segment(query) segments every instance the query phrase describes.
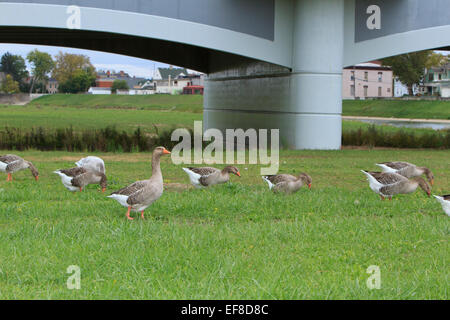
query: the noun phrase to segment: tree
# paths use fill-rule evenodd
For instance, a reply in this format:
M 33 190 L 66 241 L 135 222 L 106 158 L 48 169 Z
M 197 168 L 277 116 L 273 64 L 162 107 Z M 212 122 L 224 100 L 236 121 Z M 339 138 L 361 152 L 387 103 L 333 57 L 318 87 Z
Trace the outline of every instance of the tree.
M 95 77 L 95 69 L 91 63 L 88 56 L 59 52 L 55 57 L 55 66 L 52 73 L 52 77 L 56 79 L 59 83 L 63 83 L 68 81 L 72 79 L 80 69 L 91 75 Z M 79 72 L 77 75 L 79 76 Z
M 116 93 L 118 89 L 119 90 L 127 90 L 130 88 L 125 80 L 114 80 L 113 84 L 111 89 L 112 93 Z
M 0 59 L 0 71 L 5 73 L 11 75 L 13 80 L 19 83 L 22 83 L 24 79 L 28 76 L 28 71 L 26 70 L 26 66 L 25 61 L 22 57 L 18 55 L 14 55 L 8 52 L 5 52 Z
M 448 61 L 447 57 L 439 53 L 433 52 L 431 52 L 431 53 L 428 57 L 425 67 L 428 69 L 432 67 L 438 67 L 442 66 L 448 62 Z
M 86 92 L 89 88 L 91 86 L 95 84 L 95 78 L 96 80 L 95 72 L 92 72 L 91 68 L 87 68 L 85 69 L 79 69 L 75 71 L 71 78 L 64 82 L 60 83 L 58 88 L 60 92 L 69 93 L 73 93 Z
M 445 63 L 444 61 L 445 57 L 430 50 L 422 51 L 405 54 L 386 58 L 382 60 L 383 65 L 392 67 L 394 75 L 398 77 L 399 80 L 407 86 L 409 95 L 413 95 L 413 85 L 421 82 L 423 78 L 425 69 L 436 64 Z
M 8 74 L 7 73 L 5 81 L 3 82 L 1 87 L 1 91 L 8 94 L 17 93 L 19 92 L 19 83 L 13 79 L 12 75 Z
M 50 73 L 54 66 L 54 62 L 50 54 L 43 52 L 41 52 L 36 49 L 27 54 L 27 59 L 31 66 L 32 72 L 32 80 L 30 90 L 30 94 L 33 90 L 34 86 L 37 81 L 43 81 L 47 79 L 47 75 Z

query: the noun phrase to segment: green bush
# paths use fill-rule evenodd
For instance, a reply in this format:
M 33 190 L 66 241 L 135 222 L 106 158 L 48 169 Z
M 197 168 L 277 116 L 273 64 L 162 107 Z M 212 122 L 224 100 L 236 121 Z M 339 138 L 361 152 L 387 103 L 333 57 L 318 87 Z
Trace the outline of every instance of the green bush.
M 425 148 L 448 149 L 450 148 L 450 130 L 442 130 L 421 134 L 417 134 L 413 132 L 401 130 L 393 132 L 389 131 L 383 131 L 382 129 L 378 129 L 375 125 L 371 125 L 367 130 L 360 128 L 356 130 L 347 130 L 342 133 L 342 145 L 351 146 L 383 147 L 404 148 Z
M 79 132 L 75 132 L 72 127 L 64 129 L 45 129 L 41 127 L 36 128 L 32 128 L 28 131 L 18 128 L 5 127 L 4 130 L 0 130 L 0 149 L 7 150 L 20 150 L 35 149 L 43 151 L 87 151 L 118 152 L 151 151 L 155 147 L 161 145 L 172 148 L 178 141 L 171 141 L 171 134 L 172 130 L 164 131 L 160 134 L 154 135 L 147 135 L 142 132 L 140 128 L 136 129 L 132 134 L 125 131 L 119 131 L 114 127 L 107 127 L 102 129 L 90 130 L 86 130 Z

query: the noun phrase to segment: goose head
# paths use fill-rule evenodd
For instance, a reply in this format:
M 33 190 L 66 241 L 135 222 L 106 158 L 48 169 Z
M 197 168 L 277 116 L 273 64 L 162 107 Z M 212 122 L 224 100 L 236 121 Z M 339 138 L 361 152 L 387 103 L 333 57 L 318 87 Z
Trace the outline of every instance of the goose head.
M 221 171 L 224 173 L 231 173 L 236 175 L 237 176 L 241 177 L 240 173 L 237 167 L 232 166 L 228 166 L 226 167 Z
M 428 196 L 429 198 L 431 195 L 431 188 L 427 182 L 422 178 L 421 177 L 417 177 L 412 180 L 416 181 L 421 188 Z

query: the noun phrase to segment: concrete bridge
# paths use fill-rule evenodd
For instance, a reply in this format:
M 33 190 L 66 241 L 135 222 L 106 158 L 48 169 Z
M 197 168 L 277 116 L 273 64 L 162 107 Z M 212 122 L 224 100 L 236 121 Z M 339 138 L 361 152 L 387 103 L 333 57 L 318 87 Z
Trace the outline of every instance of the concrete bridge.
M 182 0 L 129 0 L 125 1 L 105 0 L 0 0 L 0 42 L 64 46 L 111 52 L 160 61 L 202 71 L 208 74 L 204 106 L 204 128 L 279 128 L 282 143 L 295 149 L 339 149 L 341 140 L 341 97 L 342 67 L 379 58 L 425 49 L 446 48 L 450 43 L 450 3 L 446 0 Z

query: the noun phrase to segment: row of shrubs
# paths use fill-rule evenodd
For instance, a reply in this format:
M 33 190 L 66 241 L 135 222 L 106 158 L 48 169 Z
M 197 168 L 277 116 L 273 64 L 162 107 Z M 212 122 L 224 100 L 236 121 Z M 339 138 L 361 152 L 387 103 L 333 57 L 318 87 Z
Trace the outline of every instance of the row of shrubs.
M 179 142 L 171 140 L 171 130 L 166 130 L 160 133 L 152 134 L 145 133 L 139 128 L 132 133 L 118 130 L 114 127 L 107 127 L 102 129 L 75 131 L 72 127 L 64 129 L 45 129 L 40 127 L 25 131 L 23 129 L 7 127 L 0 131 L 0 150 L 20 150 L 35 149 L 43 151 L 81 151 L 118 152 L 151 151 L 156 146 L 162 145 L 171 148 Z M 407 148 L 423 148 L 450 149 L 450 130 L 443 130 L 419 134 L 409 131 L 400 130 L 395 132 L 384 131 L 371 125 L 368 129 L 347 130 L 342 133 L 342 145 L 349 146 L 384 147 Z
M 108 127 L 101 129 L 94 129 L 90 130 L 76 131 L 71 127 L 63 129 L 47 129 L 40 127 L 26 131 L 22 129 L 7 127 L 0 131 L 0 149 L 9 150 L 20 150 L 35 149 L 43 151 L 82 151 L 118 152 L 151 151 L 156 146 L 163 145 L 169 148 L 173 147 L 177 142 L 171 142 L 171 130 L 163 131 L 162 133 L 152 134 L 145 133 L 139 128 L 132 133 L 117 130 L 115 127 Z

